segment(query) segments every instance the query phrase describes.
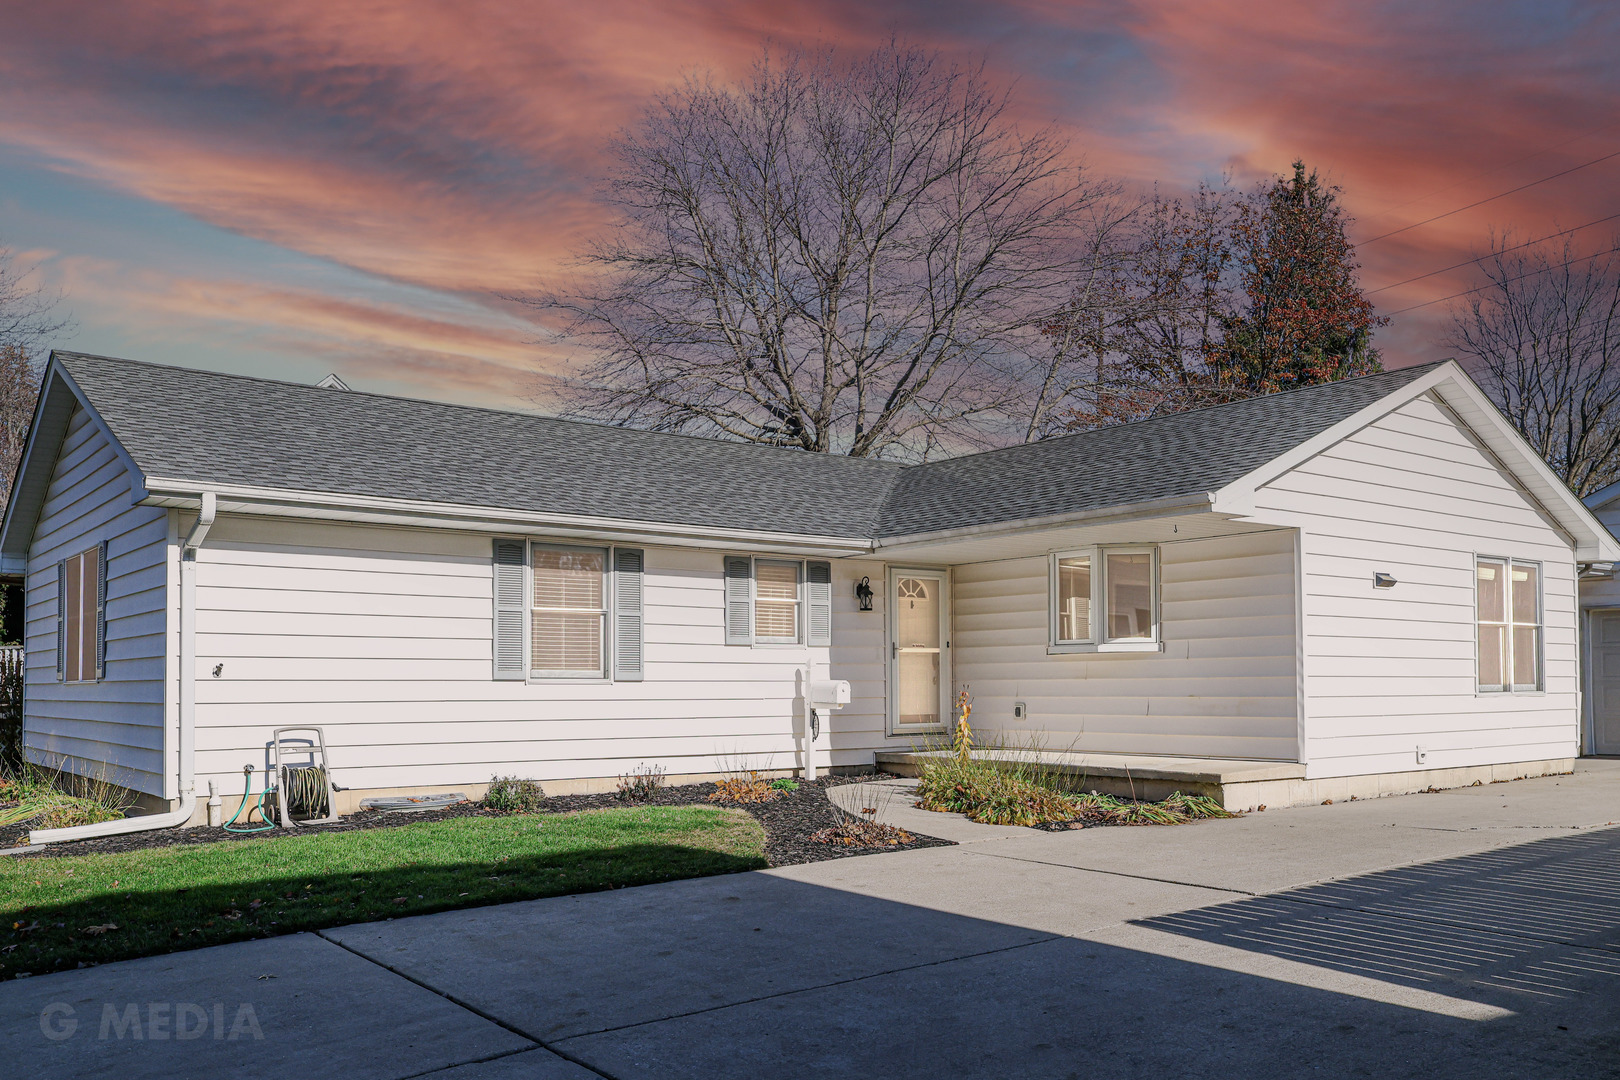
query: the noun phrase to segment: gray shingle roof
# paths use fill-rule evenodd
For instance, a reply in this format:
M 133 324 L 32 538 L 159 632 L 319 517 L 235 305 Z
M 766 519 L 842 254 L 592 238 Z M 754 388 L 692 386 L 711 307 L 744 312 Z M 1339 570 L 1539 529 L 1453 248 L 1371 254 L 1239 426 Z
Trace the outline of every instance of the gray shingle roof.
M 873 538 L 1048 516 L 1199 494 L 1230 482 L 1410 382 L 1430 367 L 1408 369 L 912 467 L 762 446 L 666 434 L 85 355 L 58 351 L 56 356 L 146 476 L 219 484 L 359 495 L 513 510 L 808 535 Z
M 1197 496 L 1228 484 L 1393 392 L 1437 366 L 1431 364 L 1245 400 L 932 463 L 905 471 L 889 496 L 879 523 L 878 536 L 889 537 Z
M 216 483 L 382 497 L 514 510 L 840 537 L 870 537 L 900 465 L 740 443 L 640 431 L 536 416 L 60 352 L 55 354 L 146 476 Z

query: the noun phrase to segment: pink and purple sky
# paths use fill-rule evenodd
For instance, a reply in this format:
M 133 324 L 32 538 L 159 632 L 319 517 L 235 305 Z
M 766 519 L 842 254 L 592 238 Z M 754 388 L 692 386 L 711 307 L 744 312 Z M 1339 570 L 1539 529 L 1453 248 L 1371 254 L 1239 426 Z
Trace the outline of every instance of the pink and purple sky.
M 1372 291 L 1476 256 L 1493 228 L 1527 239 L 1599 221 L 1572 234 L 1579 254 L 1613 247 L 1620 215 L 1620 157 L 1585 165 L 1620 148 L 1620 6 L 1599 2 L 1294 3 L 1218 0 L 1023 2 L 629 2 L 202 0 L 55 0 L 0 9 L 0 238 L 65 296 L 79 327 L 64 348 L 308 381 L 336 370 L 358 388 L 510 407 L 535 407 L 535 372 L 567 363 L 505 297 L 531 290 L 567 265 L 568 253 L 605 223 L 593 194 L 604 142 L 658 90 L 696 68 L 726 76 L 743 72 L 766 41 L 867 49 L 895 35 L 971 61 L 983 57 L 996 77 L 1015 81 L 1020 121 L 1059 124 L 1098 173 L 1177 192 L 1229 172 L 1244 186 L 1302 157 L 1344 187 L 1360 242 L 1581 165 L 1582 169 L 1363 246 L 1363 284 Z M 1440 357 L 1446 303 L 1404 311 L 1378 337 L 1390 367 Z M 1386 315 L 1478 284 L 1477 269 L 1465 266 L 1372 294 Z

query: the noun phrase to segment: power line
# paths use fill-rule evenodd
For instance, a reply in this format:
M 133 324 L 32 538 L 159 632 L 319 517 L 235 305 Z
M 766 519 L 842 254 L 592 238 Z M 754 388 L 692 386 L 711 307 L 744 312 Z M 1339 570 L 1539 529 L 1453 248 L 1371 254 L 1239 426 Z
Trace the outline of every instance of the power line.
M 1555 270 L 1566 268 L 1578 262 L 1590 261 L 1609 254 L 1620 253 L 1620 244 L 1604 251 L 1600 251 L 1587 256 L 1544 267 L 1522 274 L 1496 281 L 1447 296 L 1406 307 L 1389 313 L 1390 317 L 1489 289 Z
M 1530 241 L 1499 250 L 1437 270 L 1368 291 L 1364 295 L 1372 295 L 1483 261 L 1494 256 L 1517 250 L 1580 231 L 1590 227 L 1620 218 L 1620 212 L 1576 227 L 1558 232 Z
M 1388 232 L 1359 243 L 1358 248 L 1378 241 L 1442 219 L 1528 189 L 1613 158 L 1620 157 L 1620 149 L 1603 156 L 1500 193 Z
M 1383 212 L 1390 213 L 1426 200 L 1436 195 L 1452 190 L 1468 180 L 1490 176 L 1518 164 L 1606 131 L 1616 126 L 1620 121 L 1614 121 L 1596 128 L 1590 129 L 1577 135 L 1489 169 L 1469 174 L 1437 189 L 1432 190 L 1425 194 L 1402 203 L 1386 207 Z

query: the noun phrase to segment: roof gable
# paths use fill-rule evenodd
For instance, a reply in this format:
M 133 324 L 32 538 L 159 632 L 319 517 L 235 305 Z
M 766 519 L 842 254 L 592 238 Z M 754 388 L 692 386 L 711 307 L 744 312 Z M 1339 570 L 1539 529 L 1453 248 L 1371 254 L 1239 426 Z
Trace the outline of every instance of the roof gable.
M 54 359 L 47 366 L 26 443 L 0 529 L 0 574 L 20 574 L 26 570 L 27 555 L 49 491 L 61 450 L 75 411 L 83 409 L 103 434 L 130 477 L 132 501 L 137 502 L 145 497 L 144 476 L 91 402 Z
M 889 495 L 878 531 L 882 537 L 910 535 L 1143 504 L 1208 503 L 1212 494 L 1419 378 L 1434 364 L 1255 398 L 932 463 L 908 469 Z

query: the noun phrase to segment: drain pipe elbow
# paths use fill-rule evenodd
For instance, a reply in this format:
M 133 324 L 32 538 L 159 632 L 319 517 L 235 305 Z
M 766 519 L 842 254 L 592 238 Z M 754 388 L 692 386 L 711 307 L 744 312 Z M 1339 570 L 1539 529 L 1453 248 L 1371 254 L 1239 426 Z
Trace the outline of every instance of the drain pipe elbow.
M 189 554 L 193 557 L 196 550 L 201 547 L 216 518 L 217 508 L 217 498 L 214 492 L 202 492 L 200 496 L 200 505 L 198 518 L 184 542 L 182 555 L 183 559 Z

